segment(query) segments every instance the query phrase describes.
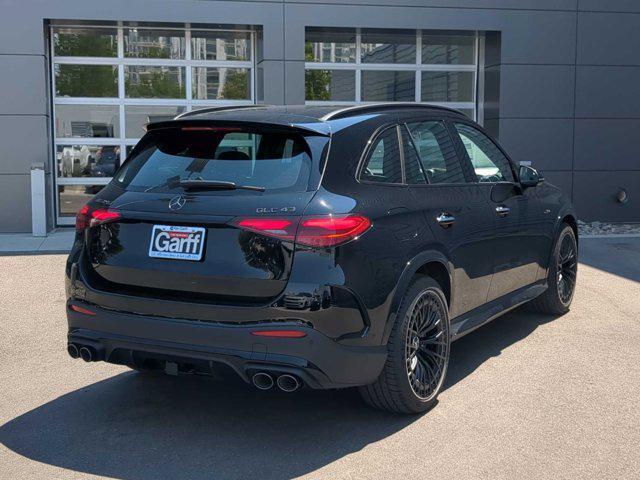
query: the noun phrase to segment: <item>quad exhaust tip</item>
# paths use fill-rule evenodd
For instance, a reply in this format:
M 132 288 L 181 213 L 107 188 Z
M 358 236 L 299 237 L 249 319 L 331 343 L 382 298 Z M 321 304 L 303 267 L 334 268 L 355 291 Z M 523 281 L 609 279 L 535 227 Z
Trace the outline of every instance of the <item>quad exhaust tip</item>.
M 269 373 L 260 372 L 255 374 L 252 378 L 252 382 L 257 389 L 264 390 L 268 390 L 272 388 L 274 384 L 273 378 Z
M 299 380 L 295 376 L 287 374 L 282 374 L 277 379 L 277 385 L 282 391 L 287 392 L 293 392 L 297 390 L 301 385 Z
M 89 362 L 93 361 L 94 357 L 93 353 L 91 348 L 87 347 L 81 347 L 79 351 L 80 356 L 84 362 Z
M 70 357 L 74 359 L 76 359 L 80 357 L 80 353 L 78 348 L 75 344 L 71 343 L 70 342 L 67 346 L 67 351 Z

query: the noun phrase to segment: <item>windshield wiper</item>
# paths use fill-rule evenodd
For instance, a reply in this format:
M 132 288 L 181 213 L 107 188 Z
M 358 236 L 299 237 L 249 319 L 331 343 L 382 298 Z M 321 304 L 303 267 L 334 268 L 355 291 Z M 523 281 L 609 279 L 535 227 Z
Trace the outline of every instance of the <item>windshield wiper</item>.
M 180 180 L 173 177 L 162 183 L 162 184 L 151 187 L 145 190 L 145 192 L 158 188 L 166 186 L 171 188 L 180 187 L 186 190 L 238 190 L 238 189 L 262 192 L 266 191 L 265 187 L 248 185 L 239 185 L 233 182 L 226 181 L 206 180 L 198 180 L 188 179 Z
M 175 184 L 175 185 L 187 190 L 234 190 L 239 189 L 263 192 L 266 190 L 265 187 L 248 185 L 239 185 L 233 182 L 227 181 L 205 180 L 190 180 L 181 180 Z
M 181 180 L 176 184 L 186 190 L 229 190 L 233 190 L 240 189 L 262 192 L 266 191 L 265 187 L 248 185 L 239 185 L 233 182 L 226 181 L 204 180 Z

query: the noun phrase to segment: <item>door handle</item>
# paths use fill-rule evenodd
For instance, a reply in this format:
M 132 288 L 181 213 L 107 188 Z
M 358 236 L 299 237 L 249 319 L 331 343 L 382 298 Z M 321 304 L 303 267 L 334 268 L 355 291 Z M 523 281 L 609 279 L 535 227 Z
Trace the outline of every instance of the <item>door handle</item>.
M 507 216 L 510 212 L 510 208 L 500 205 L 495 208 L 496 213 L 501 217 L 503 217 Z
M 442 212 L 439 216 L 435 217 L 438 224 L 444 228 L 447 228 L 451 226 L 455 221 L 455 217 L 449 213 L 445 212 Z

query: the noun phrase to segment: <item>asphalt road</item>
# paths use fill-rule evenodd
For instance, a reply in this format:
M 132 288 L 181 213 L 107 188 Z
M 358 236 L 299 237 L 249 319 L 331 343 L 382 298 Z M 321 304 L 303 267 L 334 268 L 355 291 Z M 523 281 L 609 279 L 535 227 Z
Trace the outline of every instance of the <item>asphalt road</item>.
M 195 478 L 280 479 L 302 476 L 321 478 L 556 479 L 638 479 L 640 472 L 640 239 L 602 240 L 585 239 L 582 243 L 579 285 L 571 312 L 561 318 L 545 317 L 518 309 L 454 343 L 449 375 L 438 405 L 424 416 L 396 416 L 367 409 L 352 391 L 281 394 L 213 383 L 201 378 L 146 377 L 121 367 L 72 361 L 65 353 L 65 325 L 62 281 L 64 256 L 0 256 L 0 479 L 33 479 L 107 477 L 130 480 Z

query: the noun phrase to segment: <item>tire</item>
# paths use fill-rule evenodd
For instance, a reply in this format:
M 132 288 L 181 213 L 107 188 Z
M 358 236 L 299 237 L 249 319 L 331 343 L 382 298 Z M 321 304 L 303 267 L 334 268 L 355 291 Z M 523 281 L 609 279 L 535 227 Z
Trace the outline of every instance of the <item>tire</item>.
M 361 396 L 371 407 L 396 413 L 413 414 L 426 412 L 435 405 L 446 375 L 450 352 L 450 332 L 447 302 L 440 285 L 430 277 L 421 276 L 414 280 L 403 297 L 388 342 L 388 356 L 381 374 L 374 383 L 359 388 Z M 422 336 L 414 334 L 414 328 L 422 329 Z M 419 316 L 420 310 L 424 316 Z
M 555 244 L 548 270 L 547 281 L 548 288 L 544 293 L 529 303 L 531 309 L 540 313 L 551 315 L 562 315 L 569 311 L 574 294 L 577 276 L 578 253 L 576 237 L 572 228 L 564 223 Z

